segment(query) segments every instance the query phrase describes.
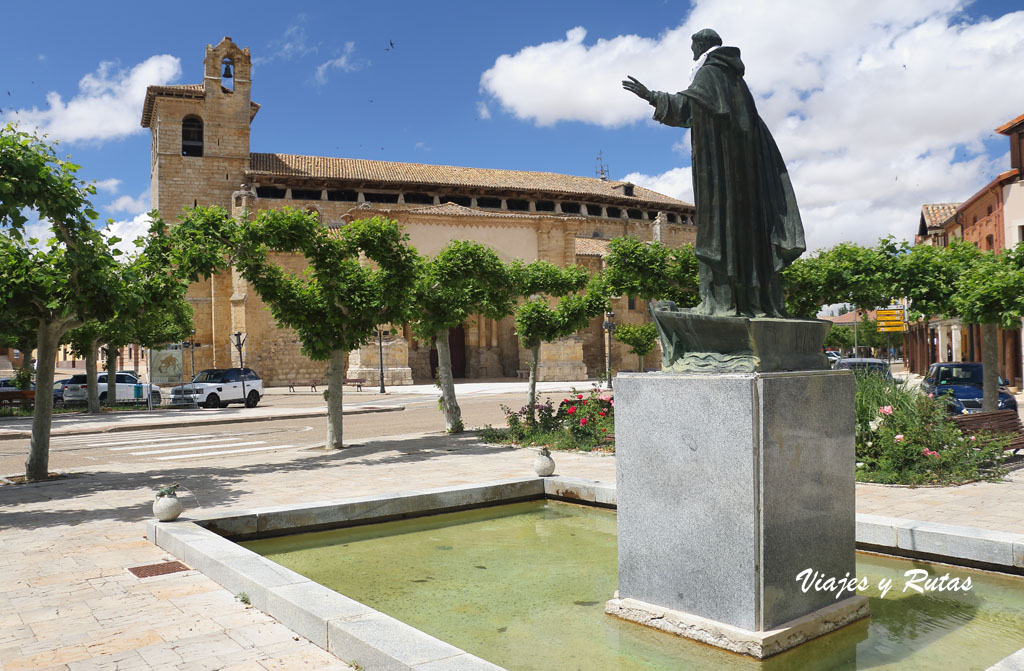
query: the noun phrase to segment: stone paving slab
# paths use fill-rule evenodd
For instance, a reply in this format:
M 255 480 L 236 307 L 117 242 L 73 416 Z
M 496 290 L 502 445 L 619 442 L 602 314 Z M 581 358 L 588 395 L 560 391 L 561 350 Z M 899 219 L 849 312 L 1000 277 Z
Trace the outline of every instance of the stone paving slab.
M 185 483 L 196 495 L 181 496 L 189 518 L 228 512 L 523 477 L 532 473 L 533 450 L 483 445 L 471 435 L 428 435 L 359 441 L 346 450 L 329 453 L 277 452 L 259 463 L 248 463 L 243 455 L 214 464 L 197 464 L 140 470 L 138 465 L 103 465 L 63 480 L 0 488 L 0 670 L 165 669 L 256 671 L 307 669 L 338 671 L 350 668 L 309 641 L 239 600 L 196 569 L 138 580 L 126 568 L 174 559 L 145 538 L 154 490 L 171 479 Z M 961 487 L 916 489 L 857 485 L 857 509 L 861 513 L 1024 534 L 1024 473 L 1016 471 L 1003 483 L 977 483 Z M 609 482 L 615 481 L 615 458 L 607 455 L 554 453 L 557 475 Z

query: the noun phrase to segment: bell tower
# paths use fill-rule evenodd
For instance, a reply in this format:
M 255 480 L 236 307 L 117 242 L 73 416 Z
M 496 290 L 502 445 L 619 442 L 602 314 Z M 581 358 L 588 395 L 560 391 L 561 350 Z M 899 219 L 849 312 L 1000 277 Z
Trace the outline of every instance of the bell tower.
M 142 115 L 142 126 L 151 129 L 151 204 L 171 226 L 189 208 L 196 206 L 220 206 L 231 212 L 232 194 L 247 180 L 245 174 L 250 165 L 250 124 L 260 106 L 251 101 L 251 61 L 249 48 L 240 48 L 227 36 L 215 46 L 206 45 L 202 83 L 148 87 Z M 213 366 L 230 366 L 232 348 L 224 334 L 230 333 L 233 284 L 233 272 L 226 272 L 190 285 L 187 297 L 194 310 L 195 341 L 202 346 L 194 351 L 196 370 Z
M 204 76 L 201 84 L 148 87 L 141 124 L 151 129 L 151 203 L 169 223 L 175 221 L 187 207 L 218 205 L 230 210 L 232 193 L 245 181 L 245 171 L 249 168 L 250 124 L 259 106 L 251 101 L 251 61 L 249 48 L 240 48 L 227 36 L 215 46 L 207 45 L 204 61 Z

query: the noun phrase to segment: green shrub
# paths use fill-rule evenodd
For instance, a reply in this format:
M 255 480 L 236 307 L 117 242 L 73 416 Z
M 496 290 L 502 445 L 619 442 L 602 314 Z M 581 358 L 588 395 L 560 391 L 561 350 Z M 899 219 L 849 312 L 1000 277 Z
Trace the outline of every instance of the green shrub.
M 552 400 L 535 404 L 532 414 L 528 405 L 515 412 L 507 406 L 501 406 L 506 415 L 507 431 L 486 427 L 480 436 L 488 442 L 511 443 L 526 445 L 544 445 L 550 448 L 563 450 L 576 449 L 588 451 L 598 447 L 611 447 L 614 431 L 614 398 L 596 387 L 586 394 L 574 390 L 556 406 Z M 531 414 L 536 417 L 532 421 Z
M 1000 476 L 1004 471 L 1001 466 L 1003 451 L 1008 439 L 993 435 L 965 436 L 948 415 L 946 401 L 930 398 L 917 390 L 908 389 L 886 378 L 873 374 L 857 374 L 855 410 L 856 422 L 856 456 L 860 465 L 857 472 L 857 480 L 897 484 L 945 484 Z

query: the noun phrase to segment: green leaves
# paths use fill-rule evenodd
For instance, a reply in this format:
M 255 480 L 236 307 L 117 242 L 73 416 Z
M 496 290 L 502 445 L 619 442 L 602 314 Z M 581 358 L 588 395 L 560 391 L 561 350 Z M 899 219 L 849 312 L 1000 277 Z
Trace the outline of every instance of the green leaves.
M 643 357 L 653 351 L 657 338 L 657 329 L 654 323 L 644 324 L 618 324 L 615 329 L 615 339 L 631 347 L 631 353 Z
M 698 289 L 698 264 L 691 245 L 676 249 L 668 248 L 658 242 L 647 243 L 631 236 L 611 240 L 609 254 L 606 258 L 607 267 L 604 276 L 608 294 L 634 296 L 647 300 L 672 300 L 680 307 L 693 307 L 699 302 Z

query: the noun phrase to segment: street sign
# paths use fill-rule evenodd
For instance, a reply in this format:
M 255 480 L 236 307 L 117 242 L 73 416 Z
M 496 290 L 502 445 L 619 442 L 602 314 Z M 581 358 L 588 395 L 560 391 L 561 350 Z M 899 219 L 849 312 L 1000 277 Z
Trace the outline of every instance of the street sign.
M 880 326 L 876 328 L 877 332 L 901 332 L 905 331 L 904 326 L 901 322 L 900 324 L 893 326 Z
M 876 319 L 880 322 L 883 320 L 888 320 L 893 319 L 902 321 L 904 318 L 904 311 L 901 307 L 900 309 L 881 309 L 876 311 Z
M 899 320 L 880 320 L 876 323 L 877 329 L 886 328 L 898 328 L 902 329 L 904 323 Z

